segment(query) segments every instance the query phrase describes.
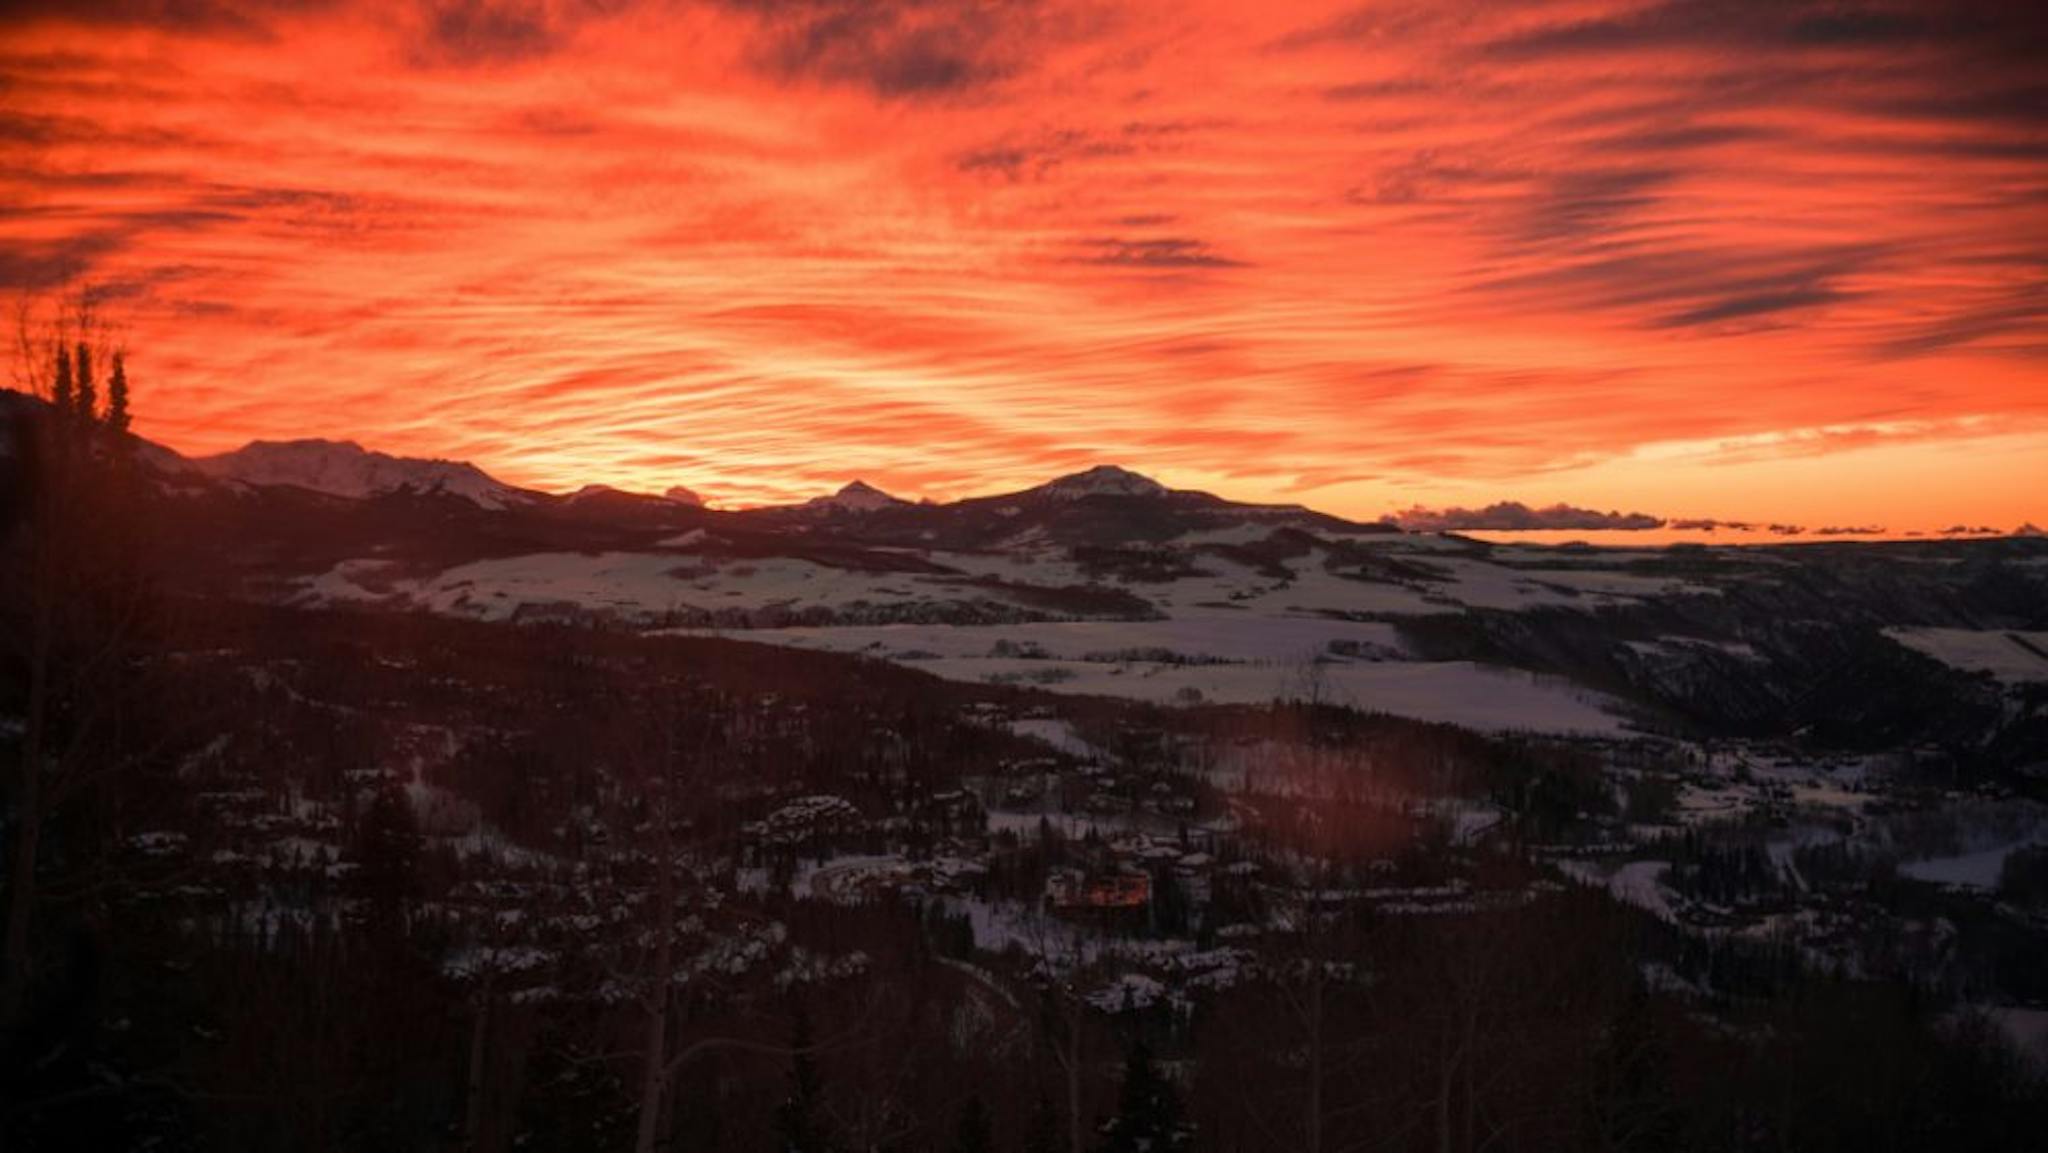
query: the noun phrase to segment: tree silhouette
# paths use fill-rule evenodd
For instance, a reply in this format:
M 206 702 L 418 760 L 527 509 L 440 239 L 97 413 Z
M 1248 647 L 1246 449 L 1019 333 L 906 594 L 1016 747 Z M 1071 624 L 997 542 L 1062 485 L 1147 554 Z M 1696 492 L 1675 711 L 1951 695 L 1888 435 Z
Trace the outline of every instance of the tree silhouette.
M 4 932 L 0 948 L 0 1028 L 18 1025 L 34 972 L 35 919 L 43 898 L 42 873 L 54 864 L 78 869 L 82 856 L 102 846 L 95 836 L 67 836 L 59 847 L 69 860 L 52 862 L 44 835 L 54 815 L 66 802 L 89 803 L 115 776 L 123 757 L 107 746 L 120 727 L 109 722 L 129 705 L 121 680 L 134 666 L 124 657 L 141 615 L 129 539 L 137 523 L 128 477 L 103 451 L 91 352 L 100 328 L 83 302 L 39 326 L 25 307 L 19 319 L 15 377 L 26 392 L 47 402 L 24 417 L 16 439 L 28 490 L 25 547 L 8 550 L 0 577 L 24 593 L 6 608 L 26 619 L 7 621 L 9 671 L 22 688 L 23 733 L 7 796 L 10 836 Z M 125 366 L 122 419 L 127 420 Z
M 98 405 L 97 386 L 93 370 L 91 346 L 86 340 L 81 339 L 76 342 L 73 360 L 73 370 L 75 374 L 75 404 L 81 428 L 95 420 Z
M 108 403 L 103 423 L 108 432 L 115 436 L 117 446 L 129 431 L 131 423 L 128 383 L 125 371 L 125 354 L 117 350 L 113 356 L 111 375 L 108 386 Z
M 74 412 L 76 404 L 76 391 L 69 349 L 59 342 L 54 354 L 54 361 L 51 373 L 52 381 L 50 395 L 51 404 L 60 424 L 68 422 Z
M 358 833 L 359 879 L 375 922 L 388 928 L 402 927 L 406 911 L 418 892 L 418 866 L 422 841 L 408 795 L 397 784 L 387 783 L 377 791 L 362 819 Z
M 1160 1072 L 1148 1045 L 1140 1037 L 1127 1054 L 1117 1113 L 1104 1127 L 1106 1139 L 1100 1147 L 1103 1153 L 1166 1153 L 1186 1147 L 1187 1141 L 1178 1094 Z

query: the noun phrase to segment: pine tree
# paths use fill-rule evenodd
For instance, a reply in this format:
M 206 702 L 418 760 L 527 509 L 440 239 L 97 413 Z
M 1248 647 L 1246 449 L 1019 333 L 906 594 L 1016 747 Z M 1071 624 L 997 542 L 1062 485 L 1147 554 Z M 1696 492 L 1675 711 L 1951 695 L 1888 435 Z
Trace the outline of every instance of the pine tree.
M 22 689 L 27 707 L 20 726 L 18 764 L 40 770 L 15 774 L 7 793 L 6 879 L 0 904 L 0 1033 L 19 1027 L 37 985 L 36 960 L 50 936 L 45 912 L 56 903 L 38 880 L 46 865 L 62 865 L 73 880 L 107 866 L 99 846 L 120 841 L 118 801 L 130 772 L 141 758 L 124 746 L 123 724 L 85 725 L 82 716 L 123 716 L 126 690 L 144 662 L 128 659 L 139 621 L 147 613 L 147 596 L 131 556 L 135 525 L 116 481 L 82 445 L 91 427 L 94 380 L 89 345 L 72 339 L 61 316 L 43 334 L 24 334 L 34 346 L 49 348 L 48 377 L 30 383 L 48 388 L 47 431 L 26 443 L 45 479 L 28 494 L 26 512 L 34 527 L 22 563 L 21 595 L 9 608 L 20 612 Z M 52 987 L 62 987 L 69 979 L 59 970 L 46 976 Z M 45 836 L 60 826 L 68 831 L 64 837 Z
M 116 351 L 113 356 L 112 369 L 108 387 L 108 404 L 105 419 L 105 427 L 118 438 L 126 435 L 131 423 L 129 409 L 128 384 L 125 372 L 125 358 L 122 352 Z
M 73 361 L 75 376 L 75 404 L 82 428 L 95 418 L 97 406 L 97 384 L 94 378 L 90 346 L 82 340 L 76 343 Z
M 367 900 L 372 919 L 379 929 L 392 930 L 403 929 L 407 908 L 418 891 L 418 870 L 422 841 L 411 803 L 404 789 L 388 782 L 376 792 L 357 830 L 358 882 Z
M 52 404 L 59 422 L 66 420 L 71 416 L 76 397 L 71 359 L 68 349 L 60 345 L 56 351 L 52 397 Z

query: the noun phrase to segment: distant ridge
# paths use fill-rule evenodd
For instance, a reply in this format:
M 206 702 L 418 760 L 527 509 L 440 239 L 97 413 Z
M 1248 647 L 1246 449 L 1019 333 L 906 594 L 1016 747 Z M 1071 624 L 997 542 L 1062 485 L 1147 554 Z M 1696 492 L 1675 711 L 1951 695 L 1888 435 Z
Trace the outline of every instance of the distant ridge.
M 1171 490 L 1153 479 L 1115 465 L 1104 464 L 1058 478 L 1028 492 L 1063 499 L 1076 499 L 1091 496 L 1159 496 L 1168 494 Z
M 1054 534 L 1112 537 L 1121 531 L 1155 534 L 1205 518 L 1231 517 L 1347 534 L 1400 531 L 1453 535 L 1471 531 L 1637 530 L 1665 525 L 1675 530 L 1736 530 L 1818 541 L 1888 534 L 1881 524 L 1826 525 L 1812 530 L 1758 522 L 1657 517 L 1557 504 L 1541 508 L 1507 500 L 1476 509 L 1408 509 L 1365 522 L 1319 512 L 1305 505 L 1243 502 L 1196 490 L 1178 489 L 1116 464 L 1099 464 L 1026 488 L 943 501 L 903 499 L 859 478 L 832 493 L 796 503 L 728 510 L 712 510 L 698 493 L 677 484 L 656 495 L 590 483 L 563 495 L 506 484 L 468 461 L 400 456 L 364 447 L 353 439 L 306 438 L 252 441 L 238 450 L 193 458 L 132 433 L 133 447 L 164 492 L 197 497 L 222 484 L 232 490 L 293 489 L 351 501 L 402 494 L 460 499 L 484 511 L 554 510 L 588 520 L 623 516 L 669 518 L 702 512 L 765 518 L 768 523 L 795 514 L 821 534 L 988 544 L 1044 522 Z M 2031 521 L 2006 530 L 1980 524 L 1891 534 L 1902 538 L 2039 538 L 2044 530 Z M 48 402 L 16 389 L 0 387 L 0 421 L 35 418 Z M 0 426 L 0 462 L 13 457 L 16 448 L 6 428 Z M 1004 532 L 983 531 L 990 515 L 1014 522 Z
M 806 509 L 823 512 L 867 513 L 908 503 L 857 478 L 831 495 L 814 498 L 803 505 Z
M 230 452 L 192 461 L 201 471 L 214 478 L 252 486 L 290 486 L 334 496 L 357 499 L 405 491 L 461 497 L 485 509 L 501 509 L 536 498 L 537 494 L 502 483 L 468 462 L 400 457 L 365 449 L 354 441 L 308 439 L 281 441 L 256 441 Z

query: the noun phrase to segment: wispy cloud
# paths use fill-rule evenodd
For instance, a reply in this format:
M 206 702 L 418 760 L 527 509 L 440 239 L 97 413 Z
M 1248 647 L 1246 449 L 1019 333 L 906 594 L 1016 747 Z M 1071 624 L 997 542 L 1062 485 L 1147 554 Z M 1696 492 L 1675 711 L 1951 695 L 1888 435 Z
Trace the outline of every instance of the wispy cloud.
M 0 289 L 94 284 L 130 331 L 143 431 L 199 452 L 258 436 L 351 435 L 397 452 L 470 457 L 522 484 L 697 488 L 734 501 L 791 499 L 860 476 L 912 496 L 991 491 L 1104 459 L 1257 499 L 1301 493 L 1360 517 L 1416 502 L 1436 510 L 1537 491 L 1581 507 L 1734 508 L 1783 525 L 1905 523 L 1886 502 L 1902 463 L 1952 445 L 1916 524 L 2040 522 L 2048 510 L 2011 478 L 2048 459 L 2043 234 L 2042 17 L 2024 5 L 1807 2 L 1343 3 L 1252 10 L 1220 0 L 1107 5 L 1096 0 L 257 0 L 89 0 L 0 6 Z
M 1243 268 L 1245 262 L 1221 255 L 1208 243 L 1200 239 L 1180 236 L 1138 237 L 1090 237 L 1080 242 L 1085 254 L 1080 259 L 1086 263 L 1144 269 Z

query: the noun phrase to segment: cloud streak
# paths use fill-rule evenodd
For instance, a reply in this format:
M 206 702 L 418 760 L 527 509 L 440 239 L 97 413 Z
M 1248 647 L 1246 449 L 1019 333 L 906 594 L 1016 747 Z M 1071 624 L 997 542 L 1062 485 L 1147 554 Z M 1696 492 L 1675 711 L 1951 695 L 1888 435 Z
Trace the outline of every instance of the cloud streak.
M 1672 2 L 1239 5 L 1061 0 L 420 0 L 406 5 L 113 1 L 0 8 L 0 290 L 96 285 L 133 346 L 142 431 L 196 453 L 303 434 L 352 437 L 409 455 L 468 457 L 520 484 L 701 490 L 727 502 L 789 500 L 861 476 L 909 496 L 990 492 L 1110 458 L 1184 485 L 1263 500 L 1312 491 L 1318 504 L 1365 518 L 1389 508 L 1479 509 L 1498 494 L 1539 492 L 1575 508 L 1735 509 L 1767 526 L 2042 522 L 2040 487 L 2015 480 L 2048 468 L 2048 319 L 2039 18 L 2019 5 Z M 1649 450 L 1674 442 L 1720 447 L 1672 457 Z M 1911 428 L 1913 436 L 1798 431 Z

